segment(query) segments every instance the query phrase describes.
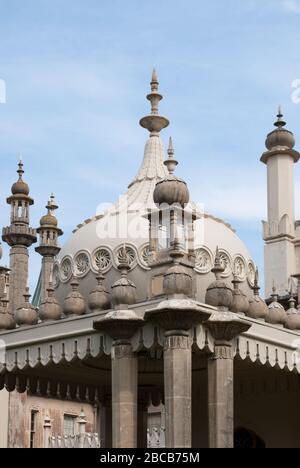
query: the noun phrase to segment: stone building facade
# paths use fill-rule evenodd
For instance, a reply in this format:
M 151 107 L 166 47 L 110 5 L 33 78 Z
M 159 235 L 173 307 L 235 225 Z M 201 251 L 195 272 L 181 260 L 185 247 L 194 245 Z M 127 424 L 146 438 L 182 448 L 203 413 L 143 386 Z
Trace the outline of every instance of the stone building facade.
M 69 240 L 60 248 L 58 241 L 62 233 L 55 213 L 57 206 L 54 196 L 50 198 L 37 230 L 30 226 L 30 213 L 34 202 L 23 176 L 23 162 L 19 163 L 18 178 L 7 201 L 11 208 L 11 224 L 3 229 L 3 240 L 10 248 L 10 267 L 0 269 L 0 338 L 3 350 L 0 361 L 0 387 L 10 394 L 0 392 L 0 410 L 3 415 L 0 440 L 4 440 L 8 430 L 8 446 L 30 446 L 35 426 L 39 427 L 34 444 L 43 446 L 49 435 L 49 424 L 56 435 L 83 425 L 87 433 L 97 432 L 102 447 L 146 447 L 149 442 L 149 433 L 159 425 L 163 426 L 166 448 L 207 447 L 288 447 L 299 446 L 300 298 L 300 275 L 298 255 L 298 222 L 295 217 L 293 168 L 300 155 L 295 149 L 295 137 L 287 128 L 280 109 L 273 131 L 267 136 L 266 149 L 260 160 L 267 165 L 268 185 L 268 218 L 264 225 L 266 299 L 260 297 L 258 270 L 247 248 L 230 225 L 208 213 L 192 201 L 187 183 L 179 177 L 172 138 L 166 153 L 161 134 L 170 122 L 159 113 L 160 94 L 157 73 L 153 71 L 150 94 L 151 112 L 140 120 L 140 125 L 149 132 L 140 169 L 125 195 L 103 213 L 88 218 L 77 226 Z M 36 251 L 42 258 L 41 275 L 32 301 L 27 285 L 29 247 L 37 243 Z M 43 443 L 40 435 L 41 423 L 45 429 Z

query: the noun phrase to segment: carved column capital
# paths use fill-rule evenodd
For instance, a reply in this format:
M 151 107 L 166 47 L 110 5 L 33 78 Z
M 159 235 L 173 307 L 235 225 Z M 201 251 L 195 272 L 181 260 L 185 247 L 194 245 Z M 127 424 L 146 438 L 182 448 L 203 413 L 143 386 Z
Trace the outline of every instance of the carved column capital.
M 132 348 L 130 341 L 122 340 L 124 341 L 118 340 L 120 341 L 114 341 L 112 346 L 111 357 L 114 360 L 133 357 L 133 353 Z
M 251 324 L 245 320 L 240 318 L 236 315 L 230 312 L 224 311 L 218 311 L 213 313 L 210 319 L 206 322 L 206 326 L 210 331 L 212 335 L 215 339 L 217 345 L 217 342 L 226 342 L 230 343 L 234 338 L 245 332 L 249 330 L 251 326 Z
M 191 345 L 190 342 L 190 338 L 189 333 L 186 332 L 181 330 L 176 330 L 172 331 L 166 332 L 165 336 L 165 340 L 164 349 L 167 350 L 167 349 L 172 350 L 189 349 Z

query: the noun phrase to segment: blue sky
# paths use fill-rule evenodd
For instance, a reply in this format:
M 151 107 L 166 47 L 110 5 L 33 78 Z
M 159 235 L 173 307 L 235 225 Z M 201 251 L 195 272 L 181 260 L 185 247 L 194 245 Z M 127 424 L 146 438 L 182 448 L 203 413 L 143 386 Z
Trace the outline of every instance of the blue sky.
M 292 82 L 300 77 L 300 0 L 191 0 L 131 1 L 117 0 L 0 0 L 0 79 L 5 80 L 7 88 L 7 104 L 0 104 L 0 226 L 8 224 L 10 208 L 4 204 L 14 179 L 18 155 L 23 155 L 27 180 L 36 203 L 32 210 L 32 225 L 37 225 L 50 192 L 54 190 L 60 205 L 59 217 L 66 239 L 77 224 L 94 213 L 99 203 L 114 201 L 122 193 L 135 174 L 142 158 L 146 132 L 138 126 L 139 119 L 149 111 L 149 105 L 145 99 L 152 67 L 156 66 L 165 100 L 161 104 L 161 113 L 170 119 L 171 125 L 163 135 L 165 142 L 172 134 L 180 167 L 178 172 L 189 184 L 194 199 L 205 204 L 206 210 L 231 222 L 247 245 L 259 267 L 263 265 L 263 243 L 261 239 L 261 221 L 266 215 L 266 168 L 259 162 L 267 132 L 271 131 L 278 104 L 282 104 L 289 128 L 294 131 L 300 143 L 300 106 L 292 102 Z M 34 253 L 31 259 L 31 286 L 39 270 L 40 257 Z M 296 170 L 297 198 L 300 194 L 300 165 Z M 2 263 L 8 263 L 8 250 L 6 246 Z

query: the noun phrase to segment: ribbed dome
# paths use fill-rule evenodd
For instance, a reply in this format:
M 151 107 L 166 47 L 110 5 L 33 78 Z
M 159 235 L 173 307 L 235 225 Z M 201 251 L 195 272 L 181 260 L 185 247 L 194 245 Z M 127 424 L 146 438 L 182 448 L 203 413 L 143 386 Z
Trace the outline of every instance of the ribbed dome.
M 190 197 L 189 191 L 186 183 L 181 179 L 177 177 L 173 174 L 176 167 L 178 163 L 174 158 L 174 151 L 172 139 L 170 137 L 169 143 L 168 154 L 169 158 L 163 163 L 167 167 L 169 174 L 165 178 L 157 183 L 154 192 L 153 196 L 154 202 L 158 207 L 161 205 L 166 204 L 171 206 L 176 204 L 185 207 L 189 203 Z
M 153 196 L 155 204 L 158 206 L 164 204 L 172 205 L 174 204 L 178 204 L 183 207 L 188 204 L 190 196 L 189 191 L 187 185 L 184 181 L 179 178 L 172 175 L 170 175 L 163 180 L 158 182 L 155 188 Z
M 90 300 L 90 292 L 94 290 L 95 278 L 100 266 L 107 284 L 114 285 L 113 293 L 122 294 L 122 288 L 128 286 L 127 280 L 132 280 L 136 287 L 127 288 L 137 295 L 138 302 L 149 299 L 149 286 L 152 281 L 152 274 L 148 264 L 151 255 L 149 243 L 149 212 L 157 212 L 154 201 L 171 203 L 178 202 L 185 205 L 189 200 L 189 193 L 186 183 L 179 178 L 171 175 L 177 164 L 174 158 L 173 142 L 170 141 L 168 152 L 169 158 L 165 161 L 166 156 L 163 142 L 158 132 L 152 132 L 152 127 L 147 127 L 151 134 L 145 145 L 144 157 L 137 175 L 129 186 L 127 192 L 113 205 L 104 212 L 93 216 L 87 213 L 86 220 L 79 224 L 68 241 L 63 247 L 56 259 L 54 269 L 56 295 L 62 305 L 69 290 L 70 280 L 73 274 L 80 279 L 80 290 L 87 302 Z M 233 271 L 238 267 L 238 276 L 243 282 L 240 289 L 248 296 L 252 296 L 250 286 L 253 282 L 254 266 L 247 248 L 231 227 L 223 221 L 208 214 L 203 214 L 201 208 L 191 202 L 189 208 L 198 217 L 194 224 L 195 232 L 195 251 L 197 300 L 204 302 L 207 287 L 212 283 L 213 252 L 219 244 L 222 264 L 225 268 L 220 278 L 231 280 Z M 125 246 L 129 258 L 130 270 L 125 284 L 120 284 L 118 269 L 122 246 Z M 149 96 L 152 103 L 153 119 L 159 118 L 156 89 L 158 85 L 155 73 L 152 80 L 153 95 Z M 153 280 L 153 290 L 162 289 L 162 284 Z M 232 299 L 231 289 L 224 284 Z M 175 278 L 179 277 L 181 272 L 175 272 Z

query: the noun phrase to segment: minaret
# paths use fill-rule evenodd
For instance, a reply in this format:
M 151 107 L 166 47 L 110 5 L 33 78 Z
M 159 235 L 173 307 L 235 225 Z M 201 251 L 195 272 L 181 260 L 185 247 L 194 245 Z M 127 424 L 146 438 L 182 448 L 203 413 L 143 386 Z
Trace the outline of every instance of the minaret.
M 28 262 L 29 258 L 28 249 L 31 245 L 37 241 L 35 229 L 29 227 L 30 219 L 30 206 L 34 204 L 34 200 L 29 197 L 29 186 L 23 179 L 23 163 L 20 159 L 18 170 L 19 178 L 17 182 L 13 184 L 11 191 L 12 195 L 7 199 L 7 203 L 11 206 L 11 222 L 10 226 L 3 229 L 2 239 L 11 247 L 10 252 L 10 309 L 14 314 L 17 309 L 21 307 L 24 301 L 24 294 L 26 290 L 28 278 Z
M 58 207 L 55 201 L 54 195 L 52 193 L 46 207 L 48 213 L 40 219 L 40 226 L 37 230 L 39 237 L 39 246 L 35 249 L 42 257 L 42 279 L 41 302 L 45 301 L 47 297 L 47 290 L 51 281 L 51 276 L 53 267 L 54 259 L 60 251 L 60 248 L 58 244 L 58 237 L 63 234 L 62 230 L 58 226 L 58 221 L 54 214 L 54 212 Z
M 300 159 L 300 154 L 294 150 L 295 143 L 295 139 L 293 134 L 285 128 L 286 124 L 280 107 L 275 124 L 276 129 L 267 136 L 266 143 L 267 151 L 261 156 L 261 162 L 267 165 L 268 207 L 268 222 L 263 222 L 265 246 L 265 292 L 267 298 L 271 296 L 273 282 L 274 280 L 279 296 L 284 296 L 288 294 L 289 288 L 289 278 L 296 272 L 295 249 L 295 242 L 296 236 L 294 184 L 294 164 Z

